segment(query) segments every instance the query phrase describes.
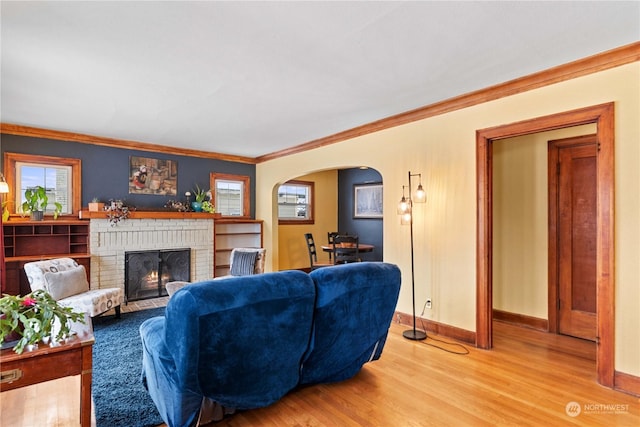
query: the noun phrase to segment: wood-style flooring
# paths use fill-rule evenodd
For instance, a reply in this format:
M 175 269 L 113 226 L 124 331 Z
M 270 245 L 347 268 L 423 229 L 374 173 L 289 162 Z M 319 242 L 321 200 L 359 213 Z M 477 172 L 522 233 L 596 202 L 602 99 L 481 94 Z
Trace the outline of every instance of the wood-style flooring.
M 596 382 L 595 345 L 587 341 L 525 329 L 494 321 L 494 349 L 487 351 L 465 345 L 466 355 L 453 354 L 434 347 L 439 346 L 454 352 L 465 351 L 462 347 L 444 344 L 433 340 L 431 334 L 426 341 L 413 342 L 402 337 L 405 325 L 393 324 L 381 359 L 367 365 L 352 379 L 339 383 L 313 386 L 294 391 L 270 407 L 238 413 L 214 425 L 222 427 L 259 426 L 288 426 L 295 427 L 318 426 L 379 426 L 383 427 L 418 426 L 640 426 L 640 398 L 598 386 Z M 2 393 L 0 426 L 76 426 L 78 402 L 75 397 L 79 380 L 74 379 Z

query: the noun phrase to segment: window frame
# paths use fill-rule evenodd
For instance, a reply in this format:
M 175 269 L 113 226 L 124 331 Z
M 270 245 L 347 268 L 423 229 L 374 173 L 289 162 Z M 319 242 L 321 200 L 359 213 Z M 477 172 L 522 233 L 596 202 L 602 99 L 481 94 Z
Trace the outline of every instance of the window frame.
M 215 208 L 216 206 L 216 180 L 236 181 L 242 183 L 243 187 L 242 204 L 242 216 L 220 214 L 223 218 L 236 218 L 241 219 L 250 218 L 251 207 L 250 204 L 250 177 L 245 175 L 240 175 L 211 172 L 210 175 L 211 202 Z M 220 213 L 219 212 L 216 207 L 216 213 Z
M 278 208 L 278 225 L 283 225 L 315 224 L 315 183 L 312 181 L 290 180 L 278 186 L 278 190 L 275 198 L 279 197 L 279 190 L 281 186 L 286 185 L 294 185 L 305 186 L 309 187 L 309 194 L 310 192 L 309 202 L 307 203 L 309 212 L 309 217 L 304 219 L 296 219 L 290 218 L 282 219 L 279 215 L 279 208 L 280 204 L 277 202 Z
M 71 213 L 60 215 L 65 217 L 78 216 L 81 209 L 81 196 L 82 192 L 81 179 L 81 160 L 76 158 L 71 158 L 37 155 L 14 153 L 5 152 L 4 157 L 4 175 L 10 190 L 13 194 L 8 208 L 11 215 L 16 216 L 21 214 L 17 210 L 16 202 L 19 191 L 16 179 L 17 173 L 16 168 L 17 163 L 29 163 L 43 166 L 64 167 L 71 167 L 71 197 L 69 197 L 71 204 Z M 53 216 L 52 214 L 46 216 Z

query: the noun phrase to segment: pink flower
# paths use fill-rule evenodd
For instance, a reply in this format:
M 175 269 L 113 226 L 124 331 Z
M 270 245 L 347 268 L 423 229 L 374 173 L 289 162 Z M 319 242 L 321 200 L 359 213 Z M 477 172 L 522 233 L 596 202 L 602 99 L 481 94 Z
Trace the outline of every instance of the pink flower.
M 23 301 L 22 300 L 22 305 L 28 307 L 32 307 L 36 305 L 37 303 L 38 302 L 34 299 L 30 297 L 25 297 Z

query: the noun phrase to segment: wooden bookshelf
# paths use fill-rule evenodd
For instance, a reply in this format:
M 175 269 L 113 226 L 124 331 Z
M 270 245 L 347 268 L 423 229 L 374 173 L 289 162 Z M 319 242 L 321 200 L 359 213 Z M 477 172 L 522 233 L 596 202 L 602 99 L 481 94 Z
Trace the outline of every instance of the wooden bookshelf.
M 223 276 L 229 274 L 230 262 L 230 254 L 232 249 L 237 247 L 262 248 L 263 244 L 263 221 L 250 219 L 220 219 L 215 221 L 214 234 L 215 234 L 214 243 L 214 277 Z
M 23 295 L 31 291 L 29 284 L 23 269 L 24 264 L 28 262 L 63 257 L 69 257 L 75 259 L 86 268 L 88 276 L 90 269 L 89 236 L 90 227 L 88 221 L 78 220 L 47 220 L 43 221 L 11 221 L 3 223 L 3 241 L 6 272 L 6 279 L 3 283 L 2 293 Z

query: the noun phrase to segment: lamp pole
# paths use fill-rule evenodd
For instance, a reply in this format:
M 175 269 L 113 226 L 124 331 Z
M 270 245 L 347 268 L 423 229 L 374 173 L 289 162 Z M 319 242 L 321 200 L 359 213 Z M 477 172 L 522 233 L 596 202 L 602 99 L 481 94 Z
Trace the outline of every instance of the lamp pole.
M 420 174 L 412 174 L 408 171 L 409 197 L 411 209 L 409 224 L 410 226 L 410 238 L 411 260 L 411 273 L 412 295 L 413 323 L 413 328 L 402 333 L 404 337 L 411 340 L 423 340 L 427 338 L 426 332 L 416 329 L 415 294 L 415 283 L 414 260 L 414 247 L 413 224 L 413 206 L 412 187 L 411 180 L 412 176 L 417 176 Z M 419 188 L 421 189 L 421 183 Z

